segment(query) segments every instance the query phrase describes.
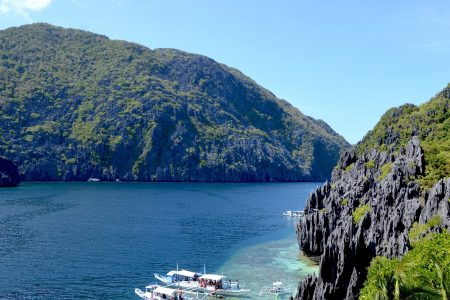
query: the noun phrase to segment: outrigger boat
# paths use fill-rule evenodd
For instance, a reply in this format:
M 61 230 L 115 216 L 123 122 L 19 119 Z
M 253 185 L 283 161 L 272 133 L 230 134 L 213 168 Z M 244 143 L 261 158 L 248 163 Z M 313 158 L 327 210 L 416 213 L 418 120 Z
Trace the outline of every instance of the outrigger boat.
M 264 286 L 260 291 L 259 296 L 261 296 L 265 294 L 277 295 L 277 296 L 282 294 L 293 293 L 293 288 L 289 286 L 283 286 L 282 282 L 281 281 L 277 281 L 272 284 L 272 286 Z
M 226 276 L 215 274 L 205 274 L 197 273 L 185 270 L 178 270 L 174 271 L 170 271 L 164 276 L 158 274 L 154 274 L 155 278 L 157 279 L 168 287 L 176 288 L 188 291 L 198 291 L 207 293 L 211 295 L 226 296 L 234 295 L 238 296 L 246 294 L 251 290 L 241 288 L 238 280 L 234 281 L 229 280 L 225 280 Z
M 208 294 L 207 293 L 203 293 L 188 291 L 166 287 L 161 286 L 156 284 L 152 284 L 145 287 L 145 291 L 143 291 L 138 288 L 135 289 L 135 293 L 141 298 L 147 300 L 160 300 L 164 299 L 171 300 L 190 300 L 199 299 L 201 300 L 207 298 Z
M 250 290 L 241 288 L 238 280 L 234 281 L 229 280 L 225 280 L 226 276 L 214 274 L 204 274 L 199 278 L 198 282 L 200 289 L 206 291 L 208 294 L 222 296 L 241 296 L 250 292 Z
M 154 274 L 155 278 L 164 284 L 167 285 L 175 283 L 183 283 L 195 281 L 201 276 L 201 274 L 185 270 L 174 270 L 167 273 L 166 276 L 161 275 L 156 273 Z
M 284 212 L 283 213 L 284 216 L 293 217 L 300 217 L 304 216 L 304 211 L 298 211 L 288 210 Z

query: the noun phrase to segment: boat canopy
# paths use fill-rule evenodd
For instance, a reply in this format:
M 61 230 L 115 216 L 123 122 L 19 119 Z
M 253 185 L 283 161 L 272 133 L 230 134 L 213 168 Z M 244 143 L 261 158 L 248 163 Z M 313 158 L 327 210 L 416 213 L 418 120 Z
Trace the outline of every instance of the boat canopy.
M 145 287 L 148 289 L 154 289 L 160 286 L 156 284 L 152 284 Z
M 177 275 L 182 276 L 189 277 L 193 278 L 196 274 L 197 273 L 185 270 L 182 270 L 178 271 L 169 271 L 171 272 L 167 273 L 167 276 L 172 276 Z
M 211 280 L 215 281 L 219 281 L 226 277 L 226 276 L 214 274 L 205 274 L 201 276 L 200 279 Z
M 167 295 L 174 296 L 177 291 L 177 290 L 165 287 L 159 287 L 154 290 L 155 293 L 163 294 Z

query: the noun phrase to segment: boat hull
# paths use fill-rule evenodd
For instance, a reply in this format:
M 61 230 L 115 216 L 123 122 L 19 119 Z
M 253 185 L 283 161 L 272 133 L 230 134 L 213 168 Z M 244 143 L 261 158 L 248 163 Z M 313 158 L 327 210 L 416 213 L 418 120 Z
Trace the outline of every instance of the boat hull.
M 236 291 L 230 290 L 219 290 L 215 292 L 214 291 L 214 295 L 227 296 L 242 296 L 247 294 L 251 291 L 247 289 L 242 289 L 240 290 L 234 290 Z

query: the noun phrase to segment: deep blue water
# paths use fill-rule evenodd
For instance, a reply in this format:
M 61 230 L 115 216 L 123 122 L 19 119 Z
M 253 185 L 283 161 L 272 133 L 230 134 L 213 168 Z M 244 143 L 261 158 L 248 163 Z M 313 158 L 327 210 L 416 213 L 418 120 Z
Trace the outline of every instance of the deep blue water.
M 137 299 L 134 294 L 134 287 L 141 287 L 153 281 L 153 273 L 162 273 L 175 268 L 177 261 L 182 268 L 201 271 L 205 263 L 208 272 L 218 271 L 225 262 L 241 249 L 256 244 L 284 238 L 293 234 L 292 222 L 281 216 L 281 212 L 288 209 L 302 209 L 307 195 L 320 183 L 272 183 L 266 184 L 190 183 L 23 183 L 18 189 L 0 189 L 0 299 Z

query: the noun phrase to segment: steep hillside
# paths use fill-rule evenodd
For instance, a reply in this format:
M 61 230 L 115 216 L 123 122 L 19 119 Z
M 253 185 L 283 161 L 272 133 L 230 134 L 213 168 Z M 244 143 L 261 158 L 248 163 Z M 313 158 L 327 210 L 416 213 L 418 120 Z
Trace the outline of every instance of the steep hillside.
M 286 102 L 278 99 L 271 93 L 238 71 L 206 57 L 169 49 L 152 50 L 133 43 L 111 40 L 106 37 L 79 30 L 65 29 L 45 24 L 35 24 L 0 31 L 0 154 L 8 157 L 18 164 L 25 180 L 83 180 L 93 177 L 109 180 L 178 181 L 286 181 L 323 180 L 328 178 L 342 148 L 348 146 L 347 142 L 322 121 L 305 116 Z
M 411 104 L 407 104 L 400 107 L 390 109 L 381 119 L 374 129 L 367 134 L 358 146 L 358 152 L 361 153 L 366 149 L 374 148 L 380 151 L 397 151 L 401 146 L 405 146 L 412 136 L 418 136 L 424 149 L 426 163 L 427 167 L 424 174 L 417 178 L 423 190 L 431 187 L 438 180 L 450 176 L 450 86 L 443 90 L 428 102 L 419 106 L 415 106 Z
M 331 181 L 315 191 L 307 201 L 305 215 L 298 223 L 298 238 L 300 247 L 306 255 L 320 257 L 320 271 L 318 276 L 310 276 L 300 284 L 297 299 L 358 299 L 367 276 L 368 268 L 373 258 L 379 256 L 390 259 L 402 257 L 428 233 L 448 230 L 450 223 L 450 192 L 449 147 L 449 90 L 445 89 L 428 102 L 420 106 L 407 105 L 388 111 L 376 126 L 354 149 L 344 154 L 333 172 Z M 375 290 L 379 290 L 381 295 L 393 295 L 394 291 L 385 290 L 389 287 L 380 278 L 378 287 L 372 280 L 365 290 L 364 299 L 371 299 Z M 371 279 L 380 275 L 380 266 L 383 259 L 377 259 Z M 403 293 L 407 290 L 397 285 L 396 292 L 400 299 L 406 298 Z M 382 266 L 387 269 L 398 261 L 384 260 L 388 262 Z M 428 274 L 437 271 L 430 267 Z M 450 275 L 450 270 L 444 270 L 444 274 Z M 430 260 L 429 266 L 434 266 Z

